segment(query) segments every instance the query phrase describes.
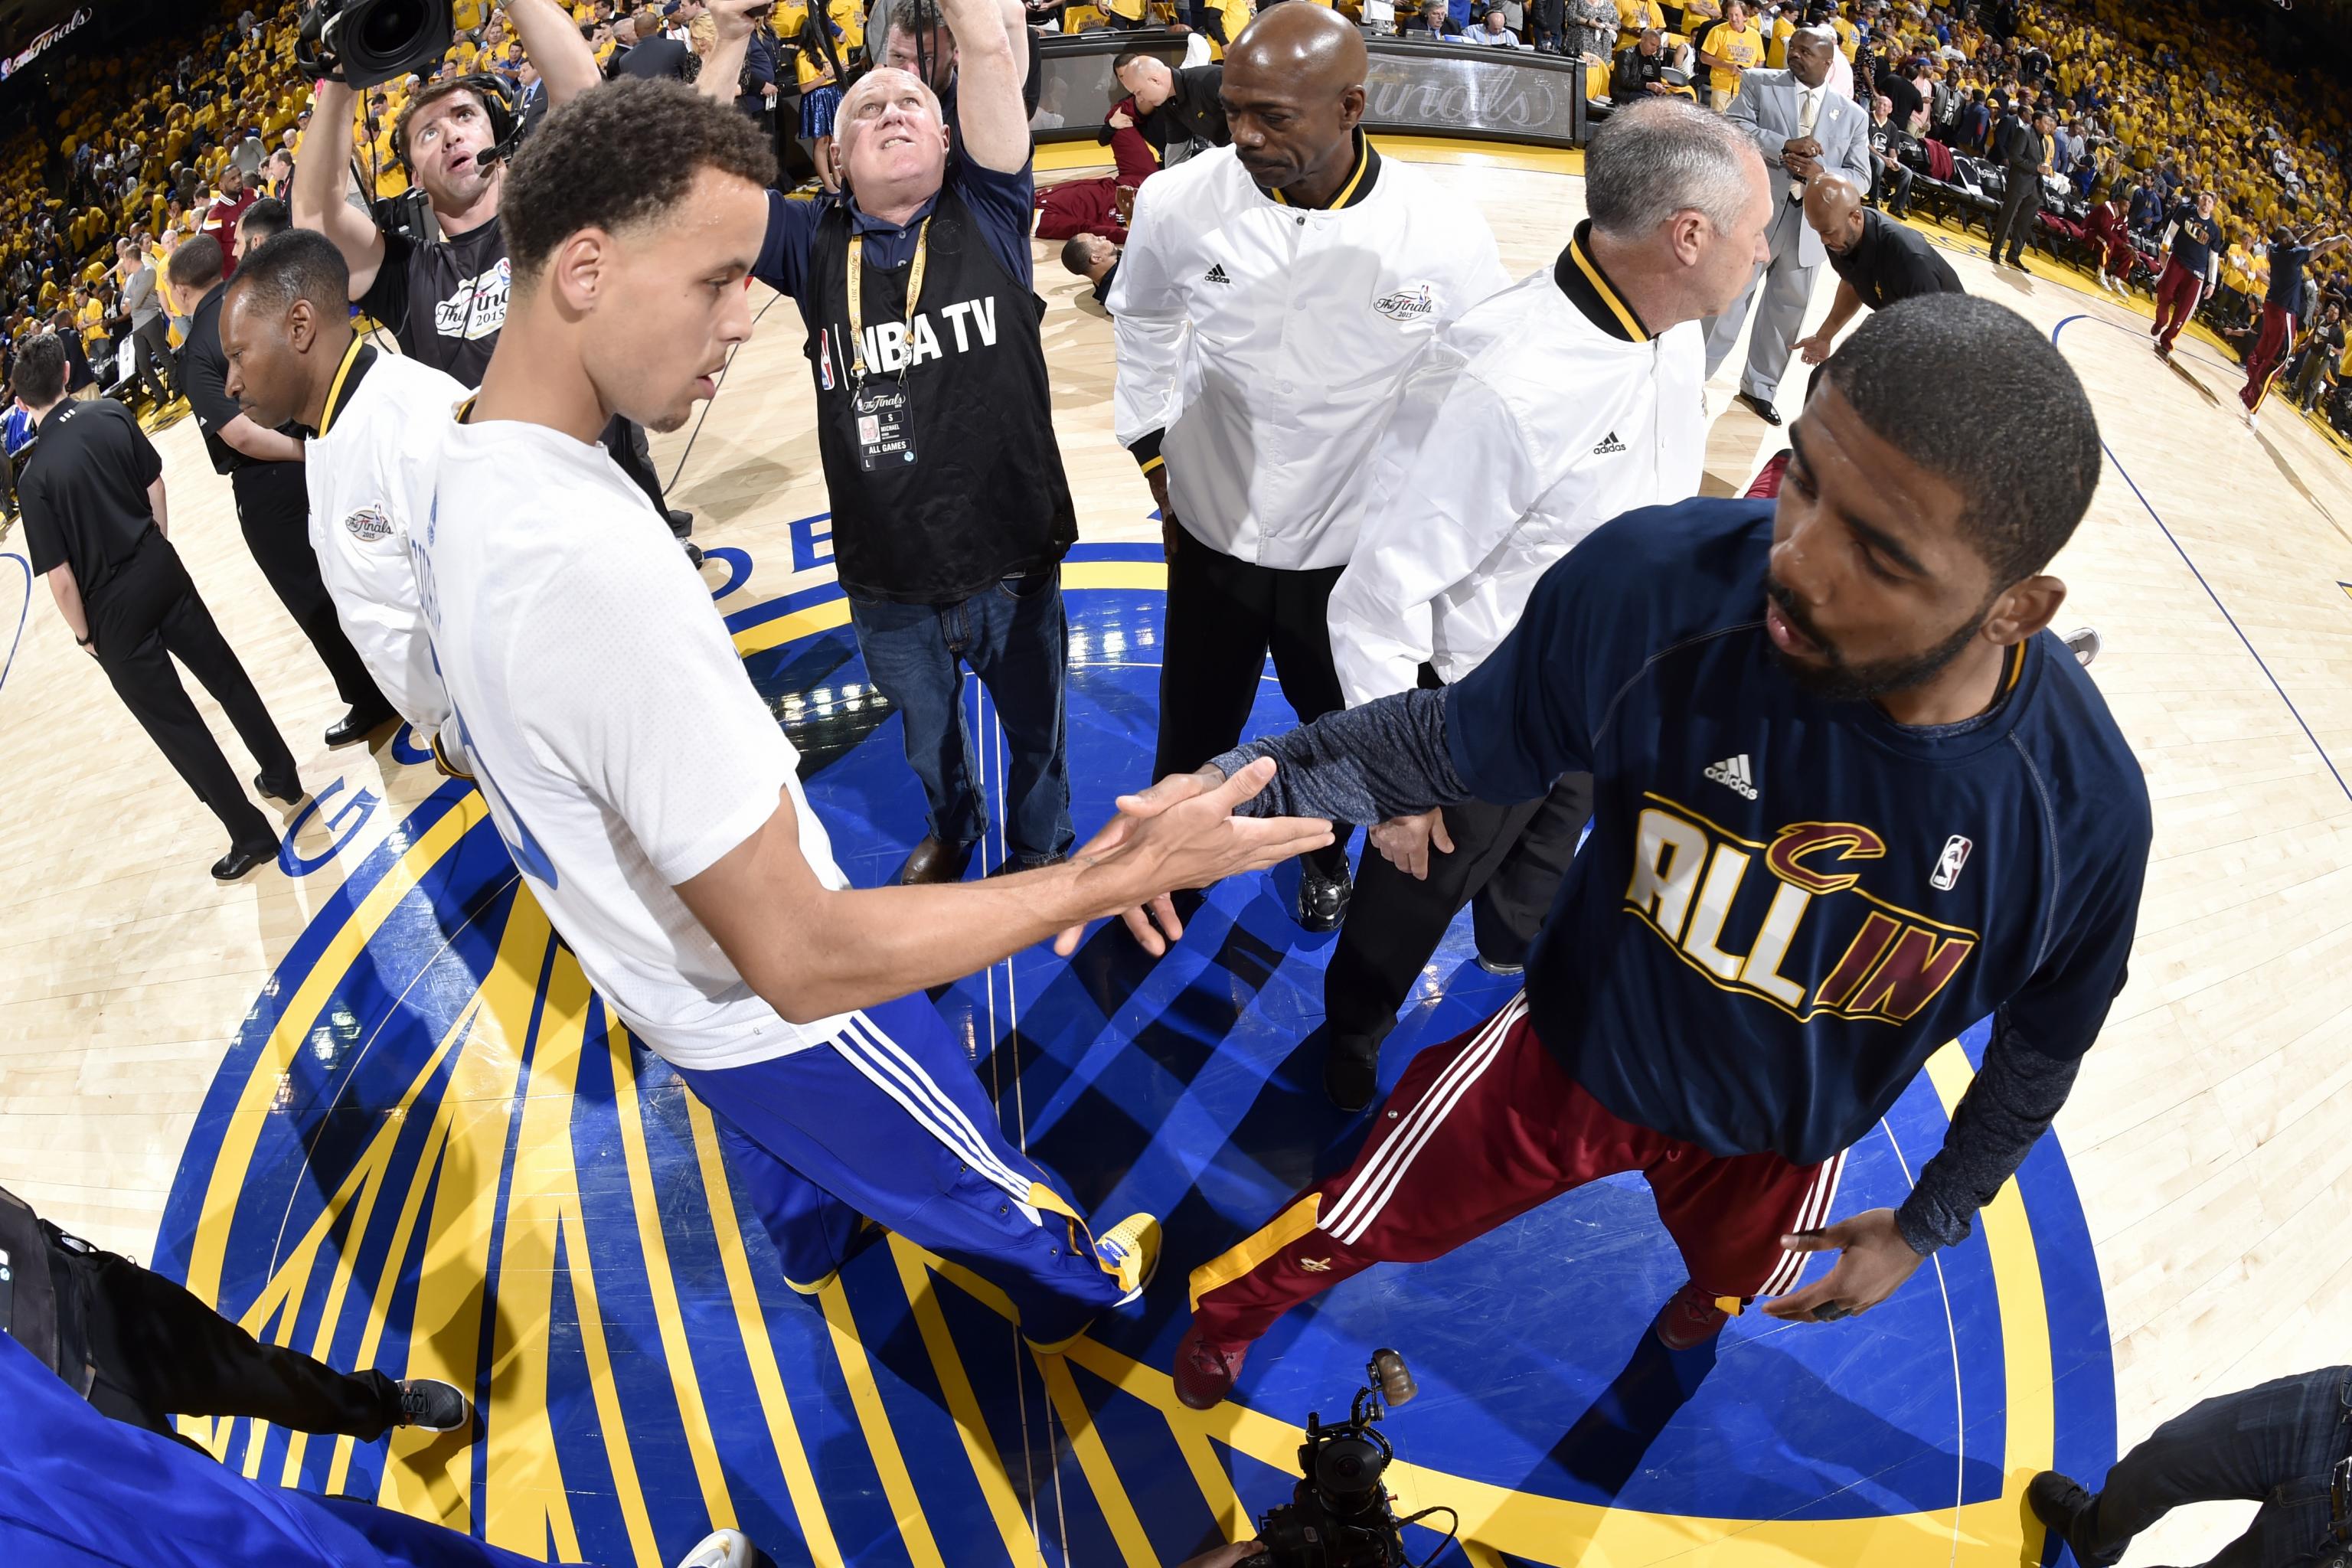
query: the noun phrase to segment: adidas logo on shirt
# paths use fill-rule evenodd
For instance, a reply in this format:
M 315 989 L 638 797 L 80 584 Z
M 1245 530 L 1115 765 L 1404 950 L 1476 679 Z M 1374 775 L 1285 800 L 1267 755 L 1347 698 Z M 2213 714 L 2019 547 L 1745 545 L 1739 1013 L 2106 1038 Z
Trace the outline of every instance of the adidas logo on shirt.
M 1592 449 L 1593 455 L 1605 455 L 1625 452 L 1628 448 L 1612 430 Z
M 1754 783 L 1748 754 L 1743 753 L 1717 763 L 1705 770 L 1705 777 L 1709 781 L 1721 784 L 1751 801 L 1758 799 L 1759 792 Z
M 1203 281 L 1217 284 L 1228 284 L 1232 281 L 1221 264 L 1213 263 L 1203 276 Z

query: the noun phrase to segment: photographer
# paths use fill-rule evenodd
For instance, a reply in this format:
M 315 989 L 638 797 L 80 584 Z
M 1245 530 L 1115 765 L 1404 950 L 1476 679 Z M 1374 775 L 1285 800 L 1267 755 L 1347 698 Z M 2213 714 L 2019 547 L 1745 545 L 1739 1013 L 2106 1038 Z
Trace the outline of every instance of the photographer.
M 507 244 L 499 223 L 499 204 L 510 145 L 497 136 L 488 78 L 464 76 L 425 82 L 411 95 L 392 132 L 393 152 L 426 196 L 442 239 L 422 243 L 380 228 L 375 218 L 349 203 L 352 88 L 325 79 L 314 90 L 313 139 L 296 172 L 292 206 L 295 226 L 326 233 L 350 264 L 352 300 L 392 331 L 404 354 L 444 371 L 469 387 L 478 385 L 505 320 L 508 301 Z M 554 0 L 512 0 L 507 10 L 554 109 L 599 84 L 594 58 L 568 13 Z M 690 527 L 691 515 L 667 510 L 641 429 L 617 418 L 604 435 L 604 446 L 682 539 Z
M 1024 61 L 993 0 L 945 0 L 941 19 L 964 42 L 957 56 L 963 137 L 949 137 L 940 99 L 911 72 L 887 68 L 871 71 L 843 97 L 841 171 L 852 193 L 837 202 L 799 203 L 771 192 L 767 237 L 754 276 L 797 300 L 810 336 L 820 449 L 833 510 L 837 569 L 869 674 L 903 713 L 905 749 L 929 801 L 929 831 L 899 872 L 908 884 L 960 880 L 987 819 L 961 714 L 965 665 L 980 676 L 998 707 L 1010 755 L 1003 785 L 1007 859 L 1033 868 L 1061 860 L 1071 846 L 1064 691 L 1067 648 L 1059 565 L 1077 530 L 1055 431 L 1032 273 L 1033 153 L 1020 91 Z M 740 0 L 722 0 L 711 74 L 731 82 L 751 26 Z M 917 8 L 902 1 L 891 26 Z

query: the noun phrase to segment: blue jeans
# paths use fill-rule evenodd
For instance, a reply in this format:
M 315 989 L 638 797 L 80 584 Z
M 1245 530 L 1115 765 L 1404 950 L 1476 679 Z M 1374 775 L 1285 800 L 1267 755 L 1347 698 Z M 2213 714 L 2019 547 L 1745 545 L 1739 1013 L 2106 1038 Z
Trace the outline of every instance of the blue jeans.
M 2166 1423 L 2115 1465 L 2094 1511 L 2097 1562 L 2113 1563 L 2133 1538 L 2178 1506 L 2232 1499 L 2263 1504 L 2247 1533 L 2212 1560 L 2207 1568 L 2290 1568 L 2316 1559 L 2331 1523 L 2329 1473 L 2352 1449 L 2352 1367 L 2336 1366 L 2209 1399 Z
M 1005 804 L 1008 859 L 1032 866 L 1067 853 L 1074 843 L 1066 754 L 1065 683 L 1067 632 L 1057 567 L 999 583 L 959 602 L 943 605 L 900 605 L 848 595 L 853 625 L 873 685 L 901 712 L 906 753 L 926 793 L 929 832 L 950 848 L 963 849 L 980 841 L 986 826 L 985 803 L 973 747 L 961 708 L 963 667 L 968 665 L 994 700 L 1009 753 Z

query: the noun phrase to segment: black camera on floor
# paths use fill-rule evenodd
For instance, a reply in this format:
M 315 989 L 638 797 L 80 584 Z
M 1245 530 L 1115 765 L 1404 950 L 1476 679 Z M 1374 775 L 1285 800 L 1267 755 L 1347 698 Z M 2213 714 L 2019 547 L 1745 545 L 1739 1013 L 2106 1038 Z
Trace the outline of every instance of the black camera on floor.
M 1326 1426 L 1311 1413 L 1297 1458 L 1301 1477 L 1290 1503 L 1267 1510 L 1257 1531 L 1264 1550 L 1243 1563 L 1240 1568 L 1410 1568 L 1401 1528 L 1438 1512 L 1454 1518 L 1454 1510 L 1439 1505 L 1400 1519 L 1381 1479 L 1394 1450 L 1377 1426 L 1389 1408 L 1410 1401 L 1418 1390 L 1401 1355 L 1391 1349 L 1377 1350 L 1367 1367 L 1368 1385 L 1356 1393 L 1348 1421 Z M 1433 1560 L 1453 1538 L 1459 1522 L 1456 1517 L 1446 1539 L 1430 1554 Z
M 303 74 L 364 89 L 436 64 L 445 56 L 455 36 L 452 0 L 312 0 L 303 14 L 298 35 L 295 64 Z

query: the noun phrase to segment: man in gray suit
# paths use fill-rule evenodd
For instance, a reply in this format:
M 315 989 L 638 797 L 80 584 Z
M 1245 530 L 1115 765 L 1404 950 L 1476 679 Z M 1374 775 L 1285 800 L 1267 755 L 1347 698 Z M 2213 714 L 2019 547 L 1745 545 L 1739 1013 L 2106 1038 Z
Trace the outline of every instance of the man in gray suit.
M 1771 426 L 1782 424 L 1772 399 L 1801 326 L 1826 251 L 1803 216 L 1803 183 L 1817 173 L 1839 173 L 1866 190 L 1871 179 L 1867 119 L 1855 103 L 1828 89 L 1828 76 L 1838 58 L 1834 34 L 1809 26 L 1790 38 L 1786 70 L 1747 70 L 1727 117 L 1732 127 L 1754 142 L 1769 171 L 1775 216 L 1769 233 L 1771 257 L 1737 304 L 1709 322 L 1706 353 L 1710 377 L 1729 355 L 1760 286 L 1762 298 L 1738 399 Z
M 154 270 L 138 247 L 127 237 L 117 243 L 118 308 L 131 340 L 133 373 L 159 411 L 177 395 L 173 377 L 173 363 Z

